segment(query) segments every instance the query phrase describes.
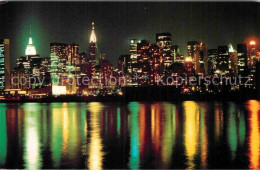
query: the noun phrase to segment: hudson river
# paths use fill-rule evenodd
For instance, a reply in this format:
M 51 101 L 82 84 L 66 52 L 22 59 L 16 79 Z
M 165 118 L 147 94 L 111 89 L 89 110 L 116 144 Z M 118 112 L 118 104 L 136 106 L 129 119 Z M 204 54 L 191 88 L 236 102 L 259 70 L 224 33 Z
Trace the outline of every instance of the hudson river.
M 115 168 L 157 168 L 161 169 L 184 168 L 247 168 L 260 169 L 260 101 L 251 100 L 244 103 L 225 102 L 200 102 L 188 101 L 177 103 L 169 103 L 165 102 L 153 103 L 131 102 L 126 104 L 122 103 L 101 103 L 97 102 L 89 103 L 40 103 L 8 104 L 0 103 L 0 168 L 24 168 L 28 169 L 49 168 L 88 168 L 93 170 Z

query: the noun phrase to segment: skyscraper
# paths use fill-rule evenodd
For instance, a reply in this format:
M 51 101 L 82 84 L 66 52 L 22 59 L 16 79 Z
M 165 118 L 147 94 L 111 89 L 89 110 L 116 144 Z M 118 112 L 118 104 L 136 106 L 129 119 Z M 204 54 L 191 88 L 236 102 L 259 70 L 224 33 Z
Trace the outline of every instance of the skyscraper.
M 194 60 L 194 52 L 198 50 L 198 45 L 200 44 L 196 41 L 191 41 L 187 42 L 187 51 L 188 49 L 187 53 L 188 51 L 188 57 L 189 55 L 192 59 L 193 62 Z
M 228 46 L 218 46 L 218 51 L 217 64 L 216 68 L 217 73 L 228 73 L 229 71 L 228 72 L 229 68 L 229 59 Z
M 50 68 L 51 74 L 52 86 L 56 86 L 60 85 L 60 71 L 61 73 L 59 66 L 58 68 L 59 58 L 56 54 L 57 53 L 51 53 L 50 56 Z
M 248 55 L 248 66 L 251 72 L 254 73 L 255 73 L 256 69 L 256 64 L 257 60 L 256 53 L 256 42 L 252 40 L 252 42 L 251 40 L 249 44 Z
M 163 60 L 163 52 L 162 48 L 161 48 L 156 44 L 151 44 L 149 47 L 149 53 L 150 59 L 149 57 L 150 64 L 150 68 L 149 72 L 150 72 L 149 78 L 150 82 L 150 85 L 154 85 L 158 83 L 159 81 L 159 76 L 162 76 Z
M 89 78 L 92 78 L 95 74 L 95 66 L 97 62 L 96 58 L 97 54 L 97 39 L 94 28 L 94 22 L 92 22 L 92 29 L 90 38 L 89 51 L 89 60 L 90 72 L 92 73 L 88 74 L 92 76 Z
M 179 53 L 180 52 L 179 47 L 178 45 L 172 45 L 171 50 L 171 54 L 173 57 L 173 62 L 177 62 L 177 56 Z
M 92 63 L 97 62 L 95 61 L 96 59 L 97 54 L 96 51 L 97 53 L 96 49 L 97 51 L 96 44 L 97 46 L 96 42 L 97 44 L 97 39 L 94 28 L 94 22 L 92 22 L 92 29 L 90 38 L 89 53 L 89 61 Z
M 50 53 L 55 53 L 57 57 L 58 55 L 59 59 L 59 63 L 58 64 L 61 69 L 62 67 L 62 71 L 65 72 L 66 67 L 67 63 L 67 44 L 63 43 L 50 43 Z
M 141 85 L 148 85 L 149 81 L 148 76 L 149 78 L 150 72 L 150 67 L 149 58 L 150 60 L 149 51 L 149 45 L 151 45 L 147 42 L 149 41 L 143 40 L 141 42 L 137 44 L 137 50 L 138 54 L 137 59 L 138 69 L 137 73 L 138 75 L 138 84 Z
M 197 41 L 189 41 L 187 44 L 188 54 L 189 58 L 190 56 L 192 60 L 194 63 L 194 67 L 196 75 L 197 74 L 203 74 L 208 73 L 208 59 L 207 48 L 206 44 L 201 41 L 199 44 Z
M 219 49 L 208 49 L 208 71 L 211 75 L 212 74 L 215 72 L 217 64 L 218 50 Z
M 31 56 L 29 55 L 33 56 L 37 54 L 36 51 L 36 49 L 34 45 L 33 46 L 33 42 L 31 34 L 31 24 L 30 26 L 30 30 L 29 41 L 25 51 L 25 55 L 27 56 Z
M 200 70 L 201 70 L 200 73 L 208 74 L 208 56 L 207 45 L 201 41 L 201 42 L 198 47 L 200 58 L 199 56 Z
M 163 59 L 164 67 L 165 71 L 164 69 L 165 72 L 167 68 L 170 67 L 173 62 L 173 55 L 171 53 L 171 45 L 172 47 L 171 34 L 169 33 L 157 33 L 156 36 L 156 44 L 161 48 L 163 48 Z
M 129 83 L 127 84 L 132 85 L 137 85 L 137 80 L 134 78 L 137 73 L 138 68 L 137 61 L 137 43 L 138 43 L 142 42 L 140 40 L 132 39 L 130 41 L 130 47 L 129 51 L 130 55 L 130 64 L 128 68 L 129 68 L 128 71 L 130 73 L 131 77 L 130 79 L 131 79 Z
M 248 69 L 247 64 L 247 45 L 245 44 L 237 44 L 237 48 L 238 62 L 238 72 L 239 74 L 243 74 L 247 73 L 247 67 Z
M 229 63 L 229 69 L 231 69 L 231 73 L 237 74 L 238 70 L 238 60 L 237 51 L 233 49 L 233 47 L 230 43 L 229 45 L 229 56 L 230 54 Z
M 130 55 L 121 55 L 118 62 L 118 70 L 124 74 L 124 75 L 128 73 L 129 73 L 130 68 L 129 68 L 131 63 L 130 62 Z
M 9 89 L 10 87 L 10 48 L 10 44 L 9 39 L 0 39 L 0 90 L 3 89 Z

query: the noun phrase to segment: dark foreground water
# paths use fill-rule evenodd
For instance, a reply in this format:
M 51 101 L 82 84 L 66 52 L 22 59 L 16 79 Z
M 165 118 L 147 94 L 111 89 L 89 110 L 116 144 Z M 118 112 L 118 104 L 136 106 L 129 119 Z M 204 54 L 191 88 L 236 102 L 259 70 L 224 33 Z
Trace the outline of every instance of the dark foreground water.
M 30 169 L 45 168 L 87 168 L 97 170 L 103 168 L 219 168 L 260 168 L 260 102 L 252 100 L 242 104 L 213 102 L 212 103 L 187 101 L 182 103 L 144 103 L 132 102 L 127 104 L 115 103 L 60 103 L 40 104 L 36 103 L 16 104 L 0 104 L 0 168 L 26 168 Z

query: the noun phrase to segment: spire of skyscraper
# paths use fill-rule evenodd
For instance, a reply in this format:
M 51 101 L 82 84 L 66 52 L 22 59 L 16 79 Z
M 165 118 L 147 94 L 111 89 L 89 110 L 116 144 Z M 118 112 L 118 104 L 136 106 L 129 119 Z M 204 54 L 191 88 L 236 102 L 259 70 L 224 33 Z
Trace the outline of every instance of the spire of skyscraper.
M 33 44 L 32 38 L 31 35 L 31 24 L 30 27 L 30 32 L 28 33 L 30 33 L 29 37 L 29 41 L 27 47 L 26 48 L 25 55 L 28 55 L 26 56 L 31 55 L 36 55 L 36 50 L 34 45 Z
M 96 43 L 97 41 L 94 29 L 94 22 L 92 22 L 92 30 L 90 38 L 90 44 L 91 42 Z
M 235 51 L 232 45 L 233 44 L 229 44 L 229 48 L 228 52 L 234 52 Z

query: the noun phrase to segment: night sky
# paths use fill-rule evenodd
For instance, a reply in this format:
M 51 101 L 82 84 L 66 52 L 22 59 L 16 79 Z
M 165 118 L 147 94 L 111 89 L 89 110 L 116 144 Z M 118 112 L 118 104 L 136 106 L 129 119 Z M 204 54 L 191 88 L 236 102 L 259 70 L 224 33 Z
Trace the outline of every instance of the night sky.
M 9 2 L 0 6 L 0 38 L 9 38 L 11 45 L 11 65 L 15 66 L 15 59 L 24 55 L 26 46 L 28 42 L 29 30 L 29 25 L 32 24 L 32 36 L 37 52 L 42 57 L 46 57 L 50 55 L 49 45 L 51 42 L 78 43 L 80 46 L 80 52 L 84 52 L 88 46 L 91 29 L 91 22 L 94 21 L 98 44 L 100 51 L 107 54 L 107 58 L 116 66 L 119 56 L 123 54 L 128 54 L 129 50 L 129 43 L 131 38 L 141 39 L 145 39 L 152 43 L 155 43 L 155 34 L 161 32 L 170 32 L 172 35 L 173 44 L 179 45 L 182 53 L 186 55 L 187 51 L 186 47 L 187 41 L 195 40 L 206 42 L 209 48 L 217 48 L 218 45 L 225 45 L 232 43 L 236 50 L 236 43 L 247 42 L 252 38 L 255 38 L 259 47 L 260 39 L 260 3 L 239 2 L 204 3 L 206 2 L 144 2 L 140 3 L 136 2 Z

